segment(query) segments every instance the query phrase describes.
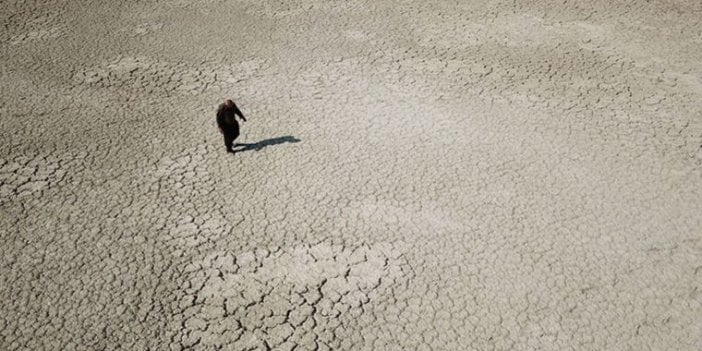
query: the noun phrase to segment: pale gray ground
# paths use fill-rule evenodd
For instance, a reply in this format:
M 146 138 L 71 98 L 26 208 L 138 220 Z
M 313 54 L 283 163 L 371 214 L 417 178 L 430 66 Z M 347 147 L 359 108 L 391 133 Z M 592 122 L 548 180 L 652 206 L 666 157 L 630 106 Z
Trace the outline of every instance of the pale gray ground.
M 22 1 L 4 0 L 0 20 L 0 350 L 282 349 L 557 350 L 700 350 L 702 342 L 702 4 L 699 0 L 609 1 L 219 1 Z M 214 124 L 214 108 L 224 97 L 234 97 L 248 118 L 240 142 L 270 144 L 232 157 L 226 153 Z

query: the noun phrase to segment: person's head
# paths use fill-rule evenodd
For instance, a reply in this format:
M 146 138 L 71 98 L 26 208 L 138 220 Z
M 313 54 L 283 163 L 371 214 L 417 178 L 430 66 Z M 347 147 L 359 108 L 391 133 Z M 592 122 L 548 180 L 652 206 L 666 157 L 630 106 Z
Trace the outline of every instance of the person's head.
M 233 101 L 231 99 L 227 99 L 224 101 L 224 105 L 227 107 L 233 107 L 234 105 Z

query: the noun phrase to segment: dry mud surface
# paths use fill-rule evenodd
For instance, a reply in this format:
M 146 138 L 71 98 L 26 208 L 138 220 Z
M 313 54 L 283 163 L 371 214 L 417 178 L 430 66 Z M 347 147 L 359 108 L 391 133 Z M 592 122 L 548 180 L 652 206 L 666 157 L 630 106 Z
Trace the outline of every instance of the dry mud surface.
M 129 1 L 5 0 L 0 17 L 0 350 L 248 350 L 700 350 L 702 343 L 702 2 L 696 0 L 594 1 L 287 1 L 219 0 Z M 225 96 L 234 98 L 248 118 L 239 141 L 250 144 L 235 156 L 226 154 L 214 123 L 214 108 Z

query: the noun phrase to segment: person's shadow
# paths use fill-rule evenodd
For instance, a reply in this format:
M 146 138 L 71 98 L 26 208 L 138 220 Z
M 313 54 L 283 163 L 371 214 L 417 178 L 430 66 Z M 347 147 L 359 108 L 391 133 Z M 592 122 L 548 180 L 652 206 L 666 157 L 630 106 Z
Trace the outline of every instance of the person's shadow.
M 233 147 L 237 147 L 244 146 L 241 148 L 235 149 L 234 152 L 236 153 L 248 151 L 259 151 L 266 147 L 271 146 L 287 143 L 297 143 L 302 141 L 293 136 L 289 136 L 285 136 L 267 139 L 254 143 L 235 143 Z

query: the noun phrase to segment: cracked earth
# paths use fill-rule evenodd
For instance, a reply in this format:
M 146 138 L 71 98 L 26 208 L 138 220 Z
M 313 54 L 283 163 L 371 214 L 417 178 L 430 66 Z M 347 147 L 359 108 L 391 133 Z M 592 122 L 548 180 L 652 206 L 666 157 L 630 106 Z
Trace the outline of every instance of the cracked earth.
M 415 1 L 325 0 L 261 1 L 233 0 L 121 1 L 4 0 L 0 22 L 0 350 L 699 350 L 702 346 L 702 7 L 700 1 Z M 224 97 L 233 97 L 248 119 L 237 142 L 249 144 L 233 157 L 226 153 L 214 121 L 214 110 Z

